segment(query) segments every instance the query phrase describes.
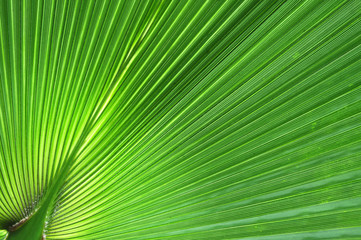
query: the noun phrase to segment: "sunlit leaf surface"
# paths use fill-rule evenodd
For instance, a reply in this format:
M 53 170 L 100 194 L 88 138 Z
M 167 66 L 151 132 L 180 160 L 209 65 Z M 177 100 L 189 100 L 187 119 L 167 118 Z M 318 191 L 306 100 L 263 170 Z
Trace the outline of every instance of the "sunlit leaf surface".
M 361 239 L 361 0 L 286 0 L 173 1 L 91 0 L 1 0 L 0 5 L 0 227 L 0 237 L 19 240 L 60 239 L 230 239 L 265 240 L 332 239 Z

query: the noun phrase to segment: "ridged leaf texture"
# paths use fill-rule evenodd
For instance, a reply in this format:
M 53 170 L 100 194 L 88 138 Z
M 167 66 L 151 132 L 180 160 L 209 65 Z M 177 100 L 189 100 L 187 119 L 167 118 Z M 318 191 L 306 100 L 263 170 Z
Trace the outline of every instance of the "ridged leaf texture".
M 10 239 L 197 239 L 297 240 L 306 239 L 361 239 L 361 0 L 265 0 L 193 1 L 141 0 L 1 0 L 0 5 L 0 227 L 0 237 Z

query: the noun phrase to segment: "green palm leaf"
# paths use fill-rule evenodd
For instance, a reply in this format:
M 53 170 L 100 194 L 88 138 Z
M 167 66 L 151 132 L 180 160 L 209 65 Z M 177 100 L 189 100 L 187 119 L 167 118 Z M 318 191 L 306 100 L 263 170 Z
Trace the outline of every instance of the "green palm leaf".
M 223 1 L 107 1 L 5 0 L 0 2 L 0 230 L 0 237 L 6 239 L 184 239 L 244 239 L 271 240 L 306 239 L 361 239 L 361 0 L 300 1 L 296 0 L 276 1 L 237 0 Z

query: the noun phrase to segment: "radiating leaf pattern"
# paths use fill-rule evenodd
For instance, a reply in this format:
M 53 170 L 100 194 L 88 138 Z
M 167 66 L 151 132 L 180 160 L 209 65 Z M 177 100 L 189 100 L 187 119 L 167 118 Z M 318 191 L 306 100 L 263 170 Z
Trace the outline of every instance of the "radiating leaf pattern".
M 255 0 L 203 1 L 62 0 L 2 0 L 0 4 L 0 226 L 0 237 L 11 239 L 97 239 L 232 239 L 267 240 L 312 239 L 361 239 L 361 0 L 259 1 Z

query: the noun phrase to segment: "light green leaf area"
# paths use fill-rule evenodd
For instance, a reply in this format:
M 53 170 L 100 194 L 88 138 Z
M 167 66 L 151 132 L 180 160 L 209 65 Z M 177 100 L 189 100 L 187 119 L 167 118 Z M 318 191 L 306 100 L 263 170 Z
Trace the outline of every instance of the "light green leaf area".
M 7 233 L 8 232 L 4 230 L 0 230 L 0 238 L 2 239 L 6 239 Z
M 355 0 L 282 0 L 177 1 L 159 0 L 152 1 L 112 0 L 2 0 L 0 6 L 0 227 L 0 238 L 23 240 L 58 239 L 208 239 L 286 240 L 321 239 L 334 240 L 361 239 L 361 0 Z

